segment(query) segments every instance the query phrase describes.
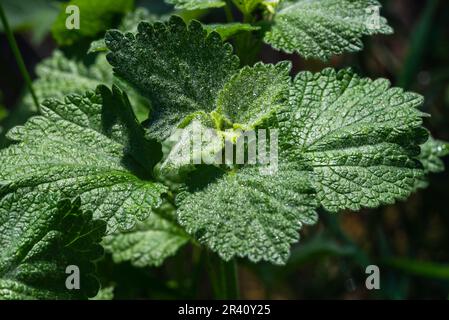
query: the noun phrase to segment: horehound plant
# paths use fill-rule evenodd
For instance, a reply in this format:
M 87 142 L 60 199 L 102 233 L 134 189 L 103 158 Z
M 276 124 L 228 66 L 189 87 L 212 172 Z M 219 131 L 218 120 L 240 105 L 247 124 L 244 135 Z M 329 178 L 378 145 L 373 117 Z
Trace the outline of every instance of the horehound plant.
M 40 104 L 38 115 L 8 132 L 7 137 L 14 143 L 0 151 L 0 297 L 16 299 L 31 298 L 84 298 L 94 296 L 98 290 L 92 262 L 101 255 L 100 243 L 116 262 L 129 261 L 137 267 L 157 266 L 187 243 L 217 253 L 215 276 L 211 277 L 219 298 L 237 297 L 235 262 L 237 257 L 283 265 L 288 261 L 291 244 L 298 241 L 300 227 L 318 222 L 318 208 L 333 212 L 373 208 L 406 199 L 413 191 L 426 186 L 426 175 L 444 170 L 440 158 L 449 152 L 448 144 L 431 138 L 421 122 L 428 115 L 418 110 L 424 99 L 420 95 L 394 87 L 385 79 L 373 80 L 361 77 L 351 70 L 325 69 L 317 73 L 302 71 L 292 77 L 291 62 L 268 64 L 256 61 L 263 41 L 279 50 L 309 58 L 327 59 L 333 55 L 361 50 L 363 35 L 393 33 L 384 18 L 372 15 L 379 3 L 373 0 L 270 1 L 266 0 L 167 0 L 183 10 L 224 8 L 230 23 L 205 25 L 195 20 L 186 21 L 177 15 L 158 17 L 142 9 L 126 14 L 117 30 L 108 30 L 103 39 L 94 39 L 89 55 L 96 55 L 94 63 L 89 65 L 67 58 L 60 50 L 39 65 L 33 86 Z M 263 174 L 258 164 L 197 164 L 176 162 L 170 151 L 192 141 L 170 139 L 177 129 L 187 129 L 195 122 L 218 133 L 224 144 L 234 145 L 244 130 L 276 131 L 278 138 L 277 156 L 278 168 L 274 174 Z M 83 279 L 80 291 L 65 289 L 66 265 L 79 265 Z M 52 31 L 63 44 L 89 34 L 81 19 L 81 33 L 71 37 L 56 23 Z M 71 4 L 81 3 L 84 10 L 92 10 L 89 19 L 95 19 L 95 1 L 71 0 Z M 104 1 L 98 15 L 108 14 L 113 2 Z M 239 9 L 244 19 L 240 22 L 232 20 Z M 32 104 L 30 95 L 24 103 Z

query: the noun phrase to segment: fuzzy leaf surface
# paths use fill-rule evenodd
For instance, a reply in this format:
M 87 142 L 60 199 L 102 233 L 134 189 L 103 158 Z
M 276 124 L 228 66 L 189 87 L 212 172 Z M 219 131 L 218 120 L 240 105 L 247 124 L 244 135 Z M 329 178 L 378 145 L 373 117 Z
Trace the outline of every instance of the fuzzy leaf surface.
M 276 65 L 258 63 L 252 67 L 245 67 L 235 74 L 220 92 L 218 97 L 217 104 L 218 112 L 228 119 L 231 123 L 238 124 L 251 128 L 262 122 L 264 118 L 272 116 L 285 102 L 288 95 L 291 78 L 289 74 L 291 67 L 290 62 L 282 62 Z
M 175 254 L 182 246 L 188 242 L 189 237 L 182 228 L 175 223 L 173 213 L 161 208 L 153 211 L 150 217 L 142 222 L 137 223 L 135 227 L 131 230 L 108 236 L 104 239 L 103 244 L 105 250 L 112 253 L 112 257 L 116 263 L 126 261 L 130 261 L 135 267 L 161 266 L 165 259 Z
M 0 200 L 0 244 L 2 249 L 0 253 L 0 299 L 18 300 L 41 299 L 80 299 L 94 296 L 100 287 L 94 275 L 95 269 L 92 261 L 101 257 L 103 251 L 99 243 L 106 229 L 106 224 L 99 220 L 92 220 L 92 212 L 81 211 L 79 198 L 73 203 L 69 200 L 57 201 L 57 193 L 52 196 L 27 192 L 22 189 L 7 195 Z M 80 290 L 67 290 L 66 285 L 67 274 L 66 267 L 76 265 L 80 272 Z M 18 205 L 17 197 L 29 205 L 25 208 Z
M 176 9 L 197 10 L 213 8 L 219 8 L 225 6 L 225 2 L 220 0 L 166 0 L 166 4 L 167 3 L 175 5 Z
M 430 137 L 428 141 L 421 146 L 421 153 L 419 159 L 423 165 L 427 173 L 436 173 L 443 172 L 445 168 L 444 163 L 441 158 L 449 155 L 449 143 L 444 141 L 438 140 Z
M 56 50 L 51 57 L 44 60 L 36 66 L 36 72 L 37 78 L 33 83 L 33 88 L 40 103 L 49 98 L 62 98 L 68 94 L 74 93 L 77 94 L 82 94 L 88 90 L 94 90 L 100 84 L 112 85 L 113 80 L 113 76 L 111 68 L 107 62 L 104 55 L 99 55 L 91 66 L 87 67 L 83 63 L 69 59 L 60 51 Z M 34 106 L 31 96 L 27 95 L 25 98 L 25 103 Z
M 384 79 L 372 80 L 359 77 L 349 70 L 344 70 L 338 73 L 332 69 L 326 69 L 319 73 L 302 72 L 296 77 L 292 88 L 289 106 L 278 114 L 282 156 L 291 160 L 298 159 L 304 160 L 313 167 L 312 181 L 317 191 L 318 198 L 324 208 L 332 212 L 345 209 L 358 210 L 363 207 L 376 207 L 383 204 L 391 204 L 397 200 L 406 198 L 413 190 L 414 184 L 425 174 L 417 158 L 420 152 L 419 144 L 427 140 L 427 131 L 421 127 L 423 114 L 416 108 L 422 104 L 423 98 L 417 94 L 390 87 L 390 83 Z
M 445 169 L 445 165 L 442 158 L 449 155 L 449 143 L 444 141 L 438 140 L 431 137 L 421 146 L 421 152 L 418 159 L 422 163 L 426 175 L 421 178 L 416 184 L 416 189 L 428 188 L 429 183 L 427 177 L 429 174 L 443 172 Z
M 222 258 L 228 260 L 236 256 L 241 257 L 248 257 L 252 262 L 267 261 L 276 264 L 284 264 L 290 255 L 290 244 L 299 240 L 298 230 L 305 224 L 312 224 L 316 222 L 317 218 L 315 210 L 316 204 L 315 193 L 308 177 L 308 172 L 296 164 L 290 163 L 279 166 L 279 173 L 271 175 L 262 175 L 257 166 L 247 166 L 232 174 L 227 174 L 200 191 L 189 194 L 182 199 L 177 213 L 179 222 L 184 226 L 189 233 L 197 237 L 199 241 L 206 244 Z
M 3 186 L 2 197 L 19 192 L 31 194 L 35 197 L 42 196 L 41 201 L 45 202 L 45 196 L 57 192 L 68 198 L 79 196 L 82 201 L 82 210 L 93 211 L 94 217 L 107 221 L 109 232 L 119 229 L 130 229 L 134 224 L 136 219 L 144 220 L 154 207 L 160 203 L 160 195 L 166 188 L 151 180 L 153 166 L 161 159 L 161 148 L 159 144 L 144 138 L 144 131 L 135 118 L 126 96 L 114 86 L 112 92 L 102 85 L 96 92 L 88 92 L 83 95 L 69 95 L 62 100 L 52 99 L 46 100 L 42 106 L 42 115 L 33 117 L 23 126 L 17 127 L 8 132 L 8 138 L 16 142 L 12 145 L 0 151 L 0 182 Z M 30 204 L 26 198 L 16 197 L 15 210 L 25 210 Z
M 144 22 L 140 23 L 136 36 L 130 33 L 124 34 L 118 31 L 109 31 L 106 35 L 106 44 L 111 51 L 108 55 L 108 59 L 117 74 L 136 87 L 138 91 L 152 101 L 153 109 L 149 129 L 152 135 L 160 139 L 166 138 L 185 116 L 197 111 L 209 112 L 213 110 L 218 92 L 236 71 L 239 65 L 239 59 L 232 54 L 232 47 L 228 44 L 223 43 L 219 35 L 214 32 L 208 35 L 206 31 L 198 21 L 192 21 L 187 27 L 181 18 L 174 16 L 166 23 L 156 23 L 152 25 Z
M 363 46 L 361 39 L 363 35 L 386 34 L 392 34 L 392 29 L 388 25 L 386 19 L 376 14 L 381 5 L 375 0 L 323 0 L 319 1 L 298 0 L 294 1 L 286 1 L 275 15 L 273 28 L 266 34 L 265 41 L 277 49 L 290 53 L 296 52 L 306 58 L 315 58 L 326 60 L 333 55 L 361 50 Z

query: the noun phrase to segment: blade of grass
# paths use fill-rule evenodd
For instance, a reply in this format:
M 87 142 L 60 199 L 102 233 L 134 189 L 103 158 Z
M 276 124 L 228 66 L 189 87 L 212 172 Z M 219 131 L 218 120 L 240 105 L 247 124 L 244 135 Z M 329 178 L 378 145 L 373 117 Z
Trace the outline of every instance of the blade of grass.
M 398 86 L 407 90 L 413 82 L 421 66 L 425 51 L 429 49 L 427 44 L 431 35 L 434 15 L 438 6 L 438 0 L 431 0 L 428 1 L 423 13 L 416 27 L 415 27 L 406 58 L 398 78 Z
M 3 8 L 0 3 L 0 19 L 2 22 L 4 29 L 6 35 L 10 46 L 17 63 L 20 71 L 31 94 L 34 102 L 36 106 L 37 110 L 40 110 L 39 102 L 35 93 L 32 86 L 31 78 L 26 68 L 23 58 L 17 45 L 17 43 L 11 30 L 6 16 Z
M 431 262 L 421 261 L 414 260 L 405 258 L 391 258 L 384 261 L 383 262 L 385 265 L 409 274 L 418 276 L 423 277 L 436 279 L 449 280 L 449 265 L 444 265 Z

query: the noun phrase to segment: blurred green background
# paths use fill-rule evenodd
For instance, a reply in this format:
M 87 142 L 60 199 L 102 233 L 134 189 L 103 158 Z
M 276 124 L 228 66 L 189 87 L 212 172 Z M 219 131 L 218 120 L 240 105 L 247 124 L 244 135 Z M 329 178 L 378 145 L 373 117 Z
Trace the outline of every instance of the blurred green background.
M 373 210 L 333 215 L 322 212 L 320 222 L 302 231 L 302 241 L 293 247 L 291 259 L 286 267 L 276 267 L 266 264 L 251 264 L 245 260 L 239 261 L 239 273 L 241 296 L 248 299 L 307 299 L 316 298 L 357 299 L 449 299 L 449 170 L 441 174 L 430 176 L 430 187 L 415 194 L 405 202 Z M 319 61 L 305 60 L 295 55 L 286 55 L 273 50 L 267 46 L 263 48 L 260 59 L 267 63 L 288 59 L 293 61 L 295 73 L 301 70 L 317 71 L 326 66 L 341 68 L 350 66 L 363 76 L 389 78 L 393 84 L 423 94 L 426 99 L 422 109 L 433 116 L 424 123 L 436 138 L 449 141 L 449 1 L 441 0 L 382 0 L 382 12 L 395 31 L 394 35 L 364 38 L 365 51 L 335 57 L 325 64 Z M 115 286 L 114 295 L 118 299 L 137 298 L 207 298 L 212 295 L 203 261 L 203 254 L 188 246 L 175 257 L 170 258 L 162 268 L 137 269 L 126 263 L 115 266 L 107 255 L 99 265 L 103 283 Z M 35 65 L 50 55 L 56 46 L 49 32 L 58 11 L 58 2 L 45 0 L 1 0 L 13 29 L 27 67 L 33 78 Z M 0 36 L 0 127 L 1 135 L 10 127 L 24 122 L 31 113 L 22 107 L 20 101 L 25 92 L 25 86 L 5 36 L 1 31 Z M 381 275 L 381 290 L 367 290 L 365 286 L 365 268 L 371 264 L 379 265 Z M 145 6 L 155 13 L 163 13 L 172 9 L 161 1 L 141 0 L 137 5 Z M 218 8 L 201 16 L 204 22 L 224 21 L 224 12 Z

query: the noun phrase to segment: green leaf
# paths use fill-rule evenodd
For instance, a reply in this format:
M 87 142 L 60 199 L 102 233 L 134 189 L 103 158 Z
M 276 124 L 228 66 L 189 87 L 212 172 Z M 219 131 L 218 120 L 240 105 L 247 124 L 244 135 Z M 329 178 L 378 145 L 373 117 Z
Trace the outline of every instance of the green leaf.
M 75 44 L 85 39 L 94 39 L 99 36 L 108 29 L 118 25 L 124 14 L 132 9 L 134 4 L 134 0 L 104 0 L 100 1 L 84 0 L 72 0 L 67 3 L 63 4 L 61 11 L 56 20 L 52 28 L 53 37 L 60 46 L 67 46 Z M 79 7 L 80 17 L 80 29 L 68 29 L 66 26 L 66 21 L 69 16 L 66 12 L 66 8 L 72 5 Z
M 201 159 L 214 159 L 221 154 L 225 141 L 234 142 L 241 133 L 241 130 L 251 130 L 264 124 L 265 120 L 270 120 L 273 116 L 285 103 L 288 96 L 291 79 L 289 73 L 292 65 L 288 62 L 282 62 L 276 65 L 258 63 L 252 67 L 244 67 L 229 80 L 218 95 L 216 109 L 209 114 L 202 112 L 192 113 L 178 126 L 184 130 L 170 137 L 170 142 L 175 142 L 160 167 L 161 171 L 164 175 L 178 173 L 180 169 L 187 170 L 194 168 L 192 160 L 196 158 Z M 192 147 L 194 137 L 198 137 L 201 148 L 195 153 Z M 233 127 L 237 130 L 222 131 L 223 127 Z
M 55 99 L 46 100 L 42 106 L 42 115 L 31 118 L 24 126 L 14 128 L 8 133 L 8 137 L 17 143 L 0 151 L 0 183 L 6 185 L 2 193 L 6 196 L 18 192 L 29 192 L 37 197 L 42 195 L 42 201 L 53 192 L 61 192 L 63 196 L 70 198 L 80 195 L 82 202 L 82 209 L 92 211 L 95 218 L 103 219 L 108 222 L 108 231 L 113 233 L 117 228 L 128 229 L 134 225 L 136 219 L 143 220 L 148 216 L 152 208 L 160 204 L 160 194 L 165 191 L 165 187 L 151 181 L 153 166 L 161 159 L 161 148 L 159 144 L 144 138 L 144 131 L 135 118 L 126 95 L 114 87 L 112 91 L 101 85 L 96 92 L 88 92 L 83 95 L 68 95 L 63 101 Z M 30 206 L 29 202 L 18 197 L 15 205 L 20 212 Z
M 106 47 L 105 39 L 103 38 L 101 39 L 100 39 L 92 41 L 87 52 L 88 54 L 92 53 L 96 53 L 107 52 L 108 50 L 107 45 Z
M 101 288 L 96 296 L 90 299 L 91 300 L 113 300 L 114 296 L 114 286 L 108 286 L 110 287 Z
M 227 40 L 238 34 L 239 34 L 243 32 L 249 32 L 261 30 L 259 26 L 254 26 L 250 24 L 246 23 L 227 23 L 225 24 L 214 24 L 206 25 L 204 26 L 206 30 L 210 33 L 214 31 L 221 35 L 220 36 L 223 40 Z
M 420 95 L 404 91 L 398 88 L 390 88 L 390 83 L 384 79 L 372 80 L 359 77 L 347 69 L 338 73 L 331 69 L 326 69 L 320 73 L 301 72 L 294 81 L 289 106 L 278 114 L 281 158 L 304 161 L 313 167 L 312 181 L 317 191 L 317 197 L 326 210 L 333 212 L 345 209 L 357 210 L 363 207 L 376 207 L 383 204 L 389 204 L 399 199 L 404 199 L 413 191 L 416 181 L 425 174 L 416 158 L 420 153 L 419 145 L 427 139 L 427 131 L 421 127 L 423 114 L 416 108 L 424 101 Z
M 123 82 L 113 77 L 112 68 L 107 61 L 104 54 L 99 54 L 91 65 L 87 66 L 82 62 L 69 59 L 60 51 L 56 50 L 51 57 L 42 61 L 36 68 L 37 79 L 33 83 L 33 87 L 40 103 L 49 98 L 57 98 L 61 99 L 69 93 L 82 94 L 89 90 L 94 90 L 99 84 L 111 85 L 114 83 L 127 91 L 132 102 L 133 107 L 139 120 L 143 121 L 148 118 L 149 108 L 149 103 Z M 27 94 L 24 99 L 24 103 L 32 110 L 36 112 L 31 95 Z
M 51 57 L 44 60 L 36 67 L 37 80 L 33 81 L 33 87 L 40 103 L 46 99 L 51 98 L 62 98 L 68 94 L 72 93 L 81 94 L 88 90 L 94 90 L 100 84 L 112 85 L 113 80 L 113 76 L 111 68 L 107 62 L 104 55 L 99 55 L 91 66 L 87 67 L 81 62 L 69 59 L 60 51 L 56 50 Z M 24 101 L 30 105 L 34 105 L 31 96 L 27 95 Z
M 137 27 L 140 22 L 144 21 L 153 23 L 154 22 L 167 19 L 165 16 L 159 16 L 151 13 L 145 8 L 140 8 L 140 7 L 135 10 L 126 14 L 123 19 L 118 29 L 123 32 L 128 32 L 137 33 Z M 104 38 L 93 41 L 90 45 L 90 49 L 89 47 L 88 53 L 101 52 L 107 52 L 108 50 Z
M 425 172 L 424 176 L 416 182 L 415 189 L 420 189 L 427 188 L 429 184 L 427 177 L 429 174 L 442 172 L 446 169 L 443 160 L 440 158 L 447 156 L 449 153 L 449 143 L 435 139 L 431 137 L 421 146 L 421 152 L 418 158 L 422 164 Z
M 21 189 L 16 192 L 8 194 L 0 200 L 0 244 L 2 248 L 0 255 L 0 299 L 22 300 L 27 299 L 77 299 L 91 297 L 97 293 L 99 285 L 94 275 L 95 268 L 92 261 L 101 257 L 103 250 L 99 244 L 106 228 L 105 222 L 97 220 L 92 220 L 92 212 L 81 211 L 79 198 L 72 203 L 70 200 L 57 201 L 57 194 L 38 194 Z M 70 290 L 66 288 L 66 268 L 72 265 L 79 267 L 80 285 L 79 290 Z M 17 206 L 19 197 L 21 203 L 27 203 L 27 206 Z
M 106 43 L 111 52 L 107 56 L 116 73 L 137 88 L 140 93 L 151 100 L 153 108 L 149 130 L 153 136 L 162 139 L 166 138 L 185 116 L 193 112 L 200 111 L 211 112 L 215 107 L 215 101 L 219 91 L 237 69 L 239 64 L 238 58 L 232 54 L 232 47 L 228 44 L 223 43 L 218 33 L 212 33 L 208 35 L 199 22 L 193 20 L 187 27 L 181 18 L 174 16 L 166 23 L 157 22 L 153 25 L 146 23 L 139 23 L 137 36 L 130 33 L 125 35 L 118 31 L 109 31 L 106 35 Z
M 288 95 L 291 79 L 289 73 L 292 65 L 288 62 L 282 62 L 275 65 L 259 63 L 252 67 L 243 67 L 240 72 L 233 76 L 220 92 L 217 101 L 217 112 L 226 117 L 230 122 L 239 127 L 253 128 L 262 123 L 264 119 L 271 117 L 285 102 Z
M 142 222 L 140 222 L 130 231 L 111 235 L 106 237 L 103 242 L 104 248 L 112 254 L 114 262 L 119 263 L 125 261 L 130 261 L 135 267 L 160 266 L 166 258 L 175 254 L 177 250 L 189 241 L 189 237 L 174 221 L 173 210 L 167 213 L 166 205 L 163 208 L 157 209 L 152 212 L 149 218 Z
M 248 257 L 251 261 L 256 262 L 263 260 L 278 264 L 284 264 L 290 255 L 290 243 L 298 241 L 299 237 L 298 230 L 305 224 L 313 224 L 317 221 L 315 193 L 308 179 L 308 173 L 301 165 L 292 163 L 280 165 L 278 174 L 268 175 L 262 175 L 257 166 L 246 166 L 234 173 L 228 174 L 199 191 L 189 194 L 180 196 L 180 206 L 177 213 L 179 222 L 185 227 L 187 231 L 220 255 L 224 260 L 229 260 L 235 256 Z
M 123 32 L 130 32 L 137 33 L 137 27 L 140 22 L 146 22 L 153 23 L 157 21 L 165 20 L 169 17 L 165 15 L 158 15 L 151 13 L 147 9 L 142 7 L 138 7 L 133 11 L 126 14 L 123 19 L 118 29 Z
M 445 169 L 444 163 L 441 158 L 449 155 L 449 143 L 439 140 L 433 139 L 435 138 L 430 137 L 428 141 L 421 146 L 421 153 L 419 157 L 420 162 L 423 164 L 426 173 L 436 173 L 443 172 Z
M 170 177 L 183 176 L 185 172 L 189 172 L 195 168 L 194 162 L 202 162 L 203 159 L 214 159 L 221 154 L 224 145 L 223 132 L 218 130 L 213 129 L 215 125 L 214 121 L 209 114 L 203 112 L 199 112 L 188 117 L 181 125 L 182 129 L 176 132 L 164 141 L 163 145 L 167 150 L 165 156 L 158 169 L 160 175 L 167 178 Z
M 318 58 L 326 61 L 330 56 L 347 52 L 353 52 L 361 50 L 363 46 L 361 39 L 363 35 L 384 34 L 392 34 L 392 29 L 388 25 L 385 18 L 376 15 L 376 8 L 381 8 L 377 0 L 362 0 L 358 1 L 348 0 L 323 0 L 319 1 L 297 0 L 280 6 L 280 10 L 275 14 L 273 29 L 266 34 L 265 41 L 277 49 L 290 53 L 296 52 L 306 58 Z
M 165 0 L 165 2 L 171 4 L 175 5 L 176 10 L 177 9 L 196 10 L 214 8 L 219 8 L 224 6 L 227 4 L 223 1 L 219 0 Z

